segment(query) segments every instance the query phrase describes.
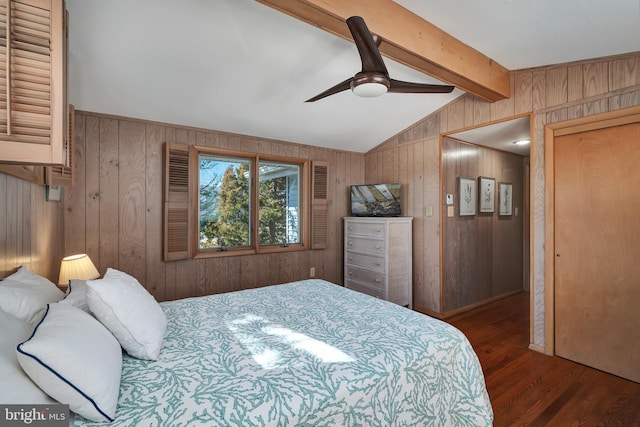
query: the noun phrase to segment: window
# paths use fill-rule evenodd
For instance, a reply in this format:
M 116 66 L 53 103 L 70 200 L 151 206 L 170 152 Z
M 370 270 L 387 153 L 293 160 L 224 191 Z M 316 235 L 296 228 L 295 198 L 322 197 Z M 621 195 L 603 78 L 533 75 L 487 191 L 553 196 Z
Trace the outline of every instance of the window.
M 304 186 L 307 162 L 301 159 L 281 158 L 271 156 L 265 157 L 249 153 L 229 152 L 197 147 L 198 176 L 197 215 L 197 254 L 221 255 L 225 252 L 250 253 L 264 251 L 290 250 L 304 248 Z
M 266 161 L 260 161 L 259 166 L 259 245 L 282 245 L 301 244 L 300 229 L 300 191 L 299 187 L 300 177 L 300 165 Z
M 251 246 L 251 216 L 251 188 L 250 188 L 252 164 L 250 159 L 236 158 L 205 154 L 199 154 L 199 161 L 199 249 L 226 248 L 239 248 Z
M 170 261 L 196 258 L 316 249 L 326 249 L 328 245 L 328 164 L 323 161 L 274 156 L 166 142 L 164 149 L 163 202 L 163 260 Z

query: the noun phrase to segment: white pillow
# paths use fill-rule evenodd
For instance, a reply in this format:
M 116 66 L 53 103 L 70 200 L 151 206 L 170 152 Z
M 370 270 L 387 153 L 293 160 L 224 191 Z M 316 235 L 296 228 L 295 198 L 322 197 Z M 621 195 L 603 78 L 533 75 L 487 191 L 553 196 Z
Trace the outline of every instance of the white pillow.
M 64 296 L 63 292 L 57 288 L 55 284 L 43 277 L 31 272 L 24 265 L 19 268 L 17 272 L 0 281 L 0 309 L 5 311 L 29 322 L 37 322 L 40 318 L 47 304 L 61 300 Z
M 99 422 L 112 421 L 115 416 L 120 384 L 122 361 L 122 351 L 118 343 L 108 330 L 89 314 L 69 304 L 49 304 L 42 319 L 29 339 L 18 346 L 16 352 L 18 361 L 24 370 L 39 387 L 49 395 L 61 403 L 68 404 L 72 411 L 90 420 Z
M 153 297 L 134 277 L 109 267 L 103 279 L 87 281 L 88 290 L 87 295 L 90 310 L 100 322 L 104 324 L 118 340 L 127 353 L 135 358 L 151 360 L 157 360 L 164 338 L 167 324 L 166 317 L 161 307 Z
M 0 404 L 50 404 L 56 402 L 45 394 L 24 372 L 20 366 L 16 354 L 16 346 L 31 336 L 34 326 L 26 321 L 4 311 L 0 310 L 0 363 Z
M 81 309 L 86 312 L 89 312 L 89 309 L 87 297 L 87 284 L 85 280 L 72 279 L 69 284 L 66 296 L 63 300 L 59 301 L 61 303 L 70 304 L 76 307 Z

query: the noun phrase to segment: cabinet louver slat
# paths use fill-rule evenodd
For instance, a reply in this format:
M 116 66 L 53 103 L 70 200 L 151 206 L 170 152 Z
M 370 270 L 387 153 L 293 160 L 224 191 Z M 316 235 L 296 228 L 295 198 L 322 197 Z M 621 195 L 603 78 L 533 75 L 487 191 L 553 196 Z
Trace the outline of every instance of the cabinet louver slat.
M 66 139 L 66 144 L 65 148 L 67 156 L 66 163 L 69 166 L 52 166 L 46 167 L 45 183 L 49 185 L 61 186 L 69 188 L 73 186 L 74 180 L 73 170 L 75 161 L 75 109 L 73 105 L 69 105 L 68 112 L 68 135 Z
M 66 105 L 66 24 L 63 0 L 5 0 L 0 6 L 0 161 L 68 166 L 66 118 L 67 112 Z

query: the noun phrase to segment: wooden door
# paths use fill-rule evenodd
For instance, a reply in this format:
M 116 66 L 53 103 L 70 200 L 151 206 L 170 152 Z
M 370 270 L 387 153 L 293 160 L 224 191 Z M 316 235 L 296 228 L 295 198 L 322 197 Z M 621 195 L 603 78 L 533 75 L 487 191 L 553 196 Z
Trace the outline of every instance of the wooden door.
M 555 347 L 557 355 L 640 383 L 640 122 L 558 136 L 554 142 L 555 181 Z

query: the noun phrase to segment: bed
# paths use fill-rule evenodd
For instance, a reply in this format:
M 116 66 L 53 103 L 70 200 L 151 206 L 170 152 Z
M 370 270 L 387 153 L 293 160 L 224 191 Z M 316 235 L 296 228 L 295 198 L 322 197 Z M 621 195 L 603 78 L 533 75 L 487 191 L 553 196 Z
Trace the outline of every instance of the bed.
M 293 426 L 297 425 L 330 426 L 369 425 L 492 425 L 492 412 L 479 362 L 464 335 L 443 322 L 321 280 L 306 280 L 287 284 L 210 296 L 160 303 L 168 318 L 168 328 L 158 362 L 146 361 L 124 356 L 119 401 L 114 426 L 134 425 L 175 426 L 182 425 Z M 76 426 L 93 425 L 78 417 Z
M 218 426 L 492 426 L 493 415 L 481 368 L 475 353 L 463 334 L 448 324 L 397 305 L 362 294 L 322 280 L 312 279 L 274 286 L 160 303 L 166 319 L 166 330 L 156 360 L 146 360 L 123 353 L 115 416 L 110 424 L 96 423 L 76 414 L 74 426 Z

